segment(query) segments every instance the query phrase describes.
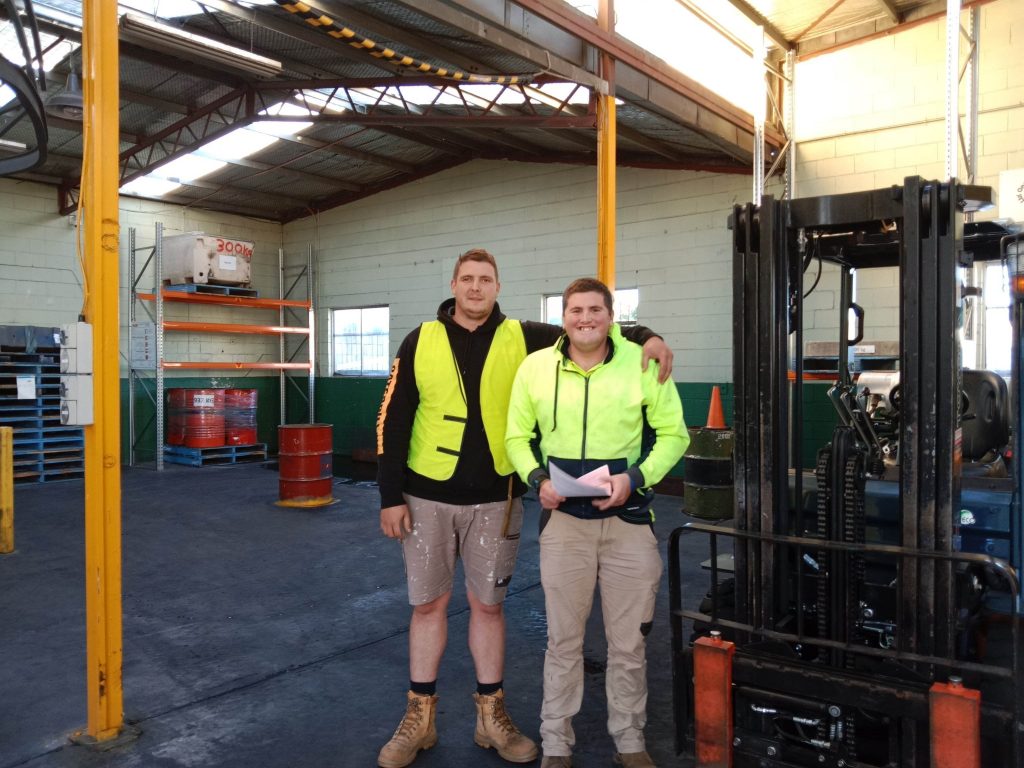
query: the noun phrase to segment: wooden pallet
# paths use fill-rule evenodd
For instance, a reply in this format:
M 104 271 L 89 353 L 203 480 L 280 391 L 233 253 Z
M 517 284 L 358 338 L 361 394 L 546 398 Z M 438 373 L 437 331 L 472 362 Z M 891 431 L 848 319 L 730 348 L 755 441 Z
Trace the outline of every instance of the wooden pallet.
M 59 329 L 28 326 L 0 326 L 0 425 L 13 427 L 13 461 L 15 482 L 47 482 L 81 477 L 84 472 L 84 436 L 81 426 L 62 425 L 60 419 Z M 34 397 L 22 397 L 16 383 L 21 376 L 34 379 Z
M 266 444 L 262 443 L 244 445 L 232 445 L 203 448 L 197 448 L 175 445 L 164 445 L 164 461 L 166 462 L 198 467 L 199 466 L 233 464 L 265 461 L 267 457 Z
M 213 295 L 242 296 L 240 297 L 257 298 L 259 293 L 256 289 L 237 286 L 231 286 L 211 284 L 204 284 L 186 283 L 182 284 L 165 285 L 164 289 L 168 291 Z

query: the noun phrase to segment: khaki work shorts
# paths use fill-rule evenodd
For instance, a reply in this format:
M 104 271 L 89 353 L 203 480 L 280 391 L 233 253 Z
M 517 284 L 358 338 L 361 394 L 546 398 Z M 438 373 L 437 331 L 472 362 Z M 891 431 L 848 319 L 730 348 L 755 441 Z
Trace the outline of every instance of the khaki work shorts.
M 503 601 L 514 570 L 523 519 L 522 499 L 503 501 L 472 505 L 452 505 L 405 495 L 412 521 L 412 532 L 402 538 L 410 605 L 426 604 L 451 591 L 457 558 L 462 558 L 467 587 L 483 604 L 496 605 Z M 507 528 L 504 536 L 506 510 L 509 517 Z

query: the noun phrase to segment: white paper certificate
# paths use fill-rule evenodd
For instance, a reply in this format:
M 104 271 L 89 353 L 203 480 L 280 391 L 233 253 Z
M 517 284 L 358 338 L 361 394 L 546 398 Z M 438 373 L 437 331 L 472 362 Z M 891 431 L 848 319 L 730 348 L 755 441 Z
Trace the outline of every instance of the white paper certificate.
M 566 498 L 577 497 L 606 497 L 611 495 L 610 471 L 606 464 L 576 479 L 553 464 L 549 464 L 549 474 L 555 491 L 561 496 Z

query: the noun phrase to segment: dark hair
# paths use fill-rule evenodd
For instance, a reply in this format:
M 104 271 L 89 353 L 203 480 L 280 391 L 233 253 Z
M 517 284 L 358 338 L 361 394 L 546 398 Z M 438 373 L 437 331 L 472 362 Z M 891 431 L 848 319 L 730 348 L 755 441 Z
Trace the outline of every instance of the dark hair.
M 480 248 L 473 248 L 459 255 L 453 271 L 452 281 L 457 280 L 460 267 L 464 263 L 468 261 L 484 262 L 489 264 L 493 267 L 495 274 L 495 280 L 498 280 L 498 268 L 494 256 L 484 249 Z
M 567 306 L 569 297 L 575 293 L 596 292 L 602 294 L 605 306 L 611 314 L 612 313 L 613 299 L 612 293 L 603 282 L 594 278 L 580 278 L 575 280 L 567 286 L 562 295 L 562 302 L 563 310 Z

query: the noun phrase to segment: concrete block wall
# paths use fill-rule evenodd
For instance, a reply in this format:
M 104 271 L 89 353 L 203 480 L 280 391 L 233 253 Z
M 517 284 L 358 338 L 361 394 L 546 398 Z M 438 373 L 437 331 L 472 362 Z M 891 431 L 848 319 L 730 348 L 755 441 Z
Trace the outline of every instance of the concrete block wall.
M 848 192 L 899 184 L 908 174 L 941 179 L 945 166 L 945 17 L 897 33 L 801 61 L 797 65 L 795 87 L 797 158 L 797 196 L 805 196 Z M 980 7 L 979 151 L 976 183 L 998 188 L 999 171 L 1024 166 L 1024 75 L 1019 64 L 1019 39 L 1024 33 L 1024 7 L 1013 0 L 998 0 Z M 961 84 L 960 110 L 966 110 L 966 98 Z M 961 22 L 966 28 L 968 11 L 963 11 Z M 965 59 L 968 47 L 963 42 L 960 55 Z M 966 172 L 961 160 L 961 177 Z
M 6 234 L 0 246 L 0 324 L 54 326 L 76 321 L 83 304 L 82 271 L 75 248 L 75 218 L 58 214 L 56 189 L 45 185 L 0 178 L 0 226 Z M 122 353 L 122 376 L 127 374 L 127 333 L 130 303 L 129 228 L 136 228 L 136 250 L 153 245 L 156 221 L 163 223 L 165 237 L 195 230 L 256 242 L 253 260 L 253 283 L 263 296 L 278 296 L 278 256 L 282 231 L 279 224 L 161 204 L 125 197 L 120 200 L 120 297 Z M 277 360 L 277 337 L 172 333 L 166 335 L 166 359 L 191 360 Z M 170 303 L 165 304 L 166 319 L 243 323 L 277 324 L 277 313 Z M 139 291 L 153 291 L 153 268 L 151 264 L 138 282 Z M 137 269 L 140 273 L 149 255 L 149 250 L 137 254 Z M 148 318 L 140 304 L 136 310 L 139 322 Z
M 945 16 L 897 33 L 798 62 L 795 85 L 797 158 L 795 192 L 798 197 L 851 192 L 900 184 L 907 175 L 939 180 L 945 176 Z M 1020 64 L 1020 41 L 1024 33 L 1024 5 L 1017 0 L 999 0 L 980 6 L 979 45 L 980 56 L 977 184 L 991 186 L 997 199 L 1000 171 L 1024 167 L 1024 69 Z M 894 270 L 859 274 L 856 297 L 868 314 L 868 338 L 891 341 L 898 338 L 898 280 Z M 821 313 L 809 337 L 828 333 L 826 314 Z M 999 217 L 998 207 L 979 214 L 978 219 Z M 966 98 L 961 86 L 960 110 L 966 110 Z M 961 42 L 961 58 L 967 58 L 967 43 Z M 962 12 L 961 23 L 967 28 L 968 11 Z M 960 159 L 960 177 L 965 179 L 966 167 Z
M 596 272 L 596 169 L 589 167 L 520 164 L 497 161 L 477 161 L 285 227 L 286 251 L 296 253 L 303 242 L 316 243 L 320 314 L 318 323 L 320 375 L 329 375 L 329 309 L 387 304 L 391 309 L 391 354 L 395 353 L 403 337 L 419 323 L 434 316 L 439 303 L 450 295 L 450 278 L 457 255 L 472 247 L 486 247 L 498 258 L 501 282 L 500 305 L 508 316 L 540 321 L 543 295 L 560 293 L 572 279 Z M 623 168 L 618 171 L 617 288 L 640 288 L 640 322 L 660 331 L 676 349 L 686 349 L 686 365 L 676 372 L 678 381 L 728 381 L 731 377 L 731 250 L 726 222 L 731 206 L 750 199 L 749 177 L 673 171 L 651 171 Z

